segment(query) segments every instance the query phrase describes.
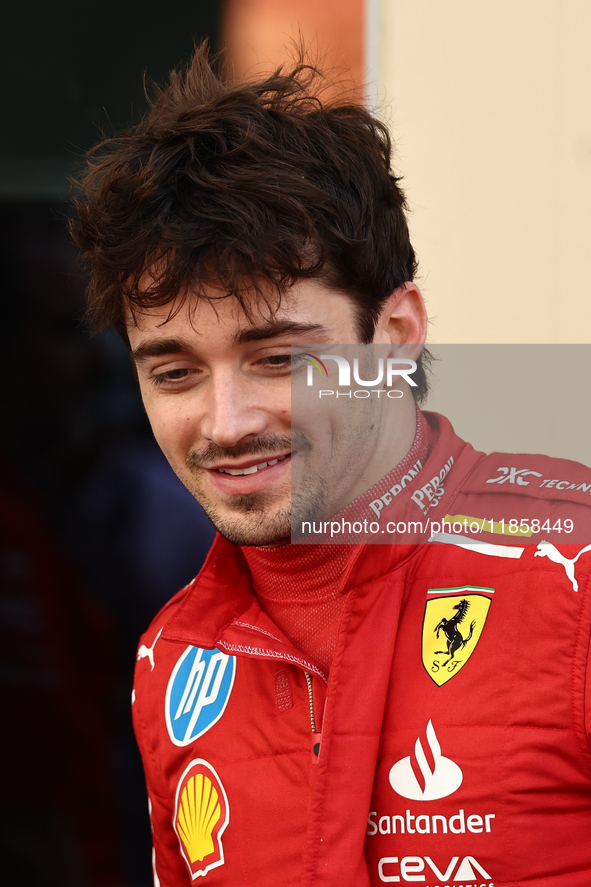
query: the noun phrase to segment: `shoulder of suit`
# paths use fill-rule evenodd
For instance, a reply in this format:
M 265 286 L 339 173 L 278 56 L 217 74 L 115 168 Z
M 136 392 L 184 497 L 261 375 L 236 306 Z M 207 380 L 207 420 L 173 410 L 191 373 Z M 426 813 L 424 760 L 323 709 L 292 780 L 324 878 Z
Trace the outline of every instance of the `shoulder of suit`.
M 195 582 L 195 578 L 193 580 L 177 592 L 160 610 L 154 617 L 146 630 L 139 639 L 138 646 L 152 644 L 156 637 L 162 630 L 177 611 L 179 607 Z
M 578 462 L 535 454 L 493 453 L 481 458 L 462 485 L 462 492 L 469 493 L 508 494 L 543 500 L 571 502 L 585 506 L 591 506 L 591 468 Z

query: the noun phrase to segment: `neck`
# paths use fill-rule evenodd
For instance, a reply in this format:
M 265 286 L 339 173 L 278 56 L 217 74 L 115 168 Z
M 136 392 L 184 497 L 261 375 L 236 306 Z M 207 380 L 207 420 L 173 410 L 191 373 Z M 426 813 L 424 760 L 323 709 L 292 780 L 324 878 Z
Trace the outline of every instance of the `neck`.
M 246 547 L 242 549 L 250 570 L 254 592 L 262 608 L 297 648 L 328 675 L 336 643 L 340 618 L 345 599 L 341 591 L 346 565 L 355 547 L 351 544 L 278 544 L 264 547 Z M 370 501 L 398 482 L 409 468 L 418 465 L 422 468 L 434 443 L 432 430 L 420 412 L 417 412 L 416 432 L 414 441 L 403 459 L 371 488 L 365 491 L 361 499 Z M 354 501 L 346 509 L 356 508 Z

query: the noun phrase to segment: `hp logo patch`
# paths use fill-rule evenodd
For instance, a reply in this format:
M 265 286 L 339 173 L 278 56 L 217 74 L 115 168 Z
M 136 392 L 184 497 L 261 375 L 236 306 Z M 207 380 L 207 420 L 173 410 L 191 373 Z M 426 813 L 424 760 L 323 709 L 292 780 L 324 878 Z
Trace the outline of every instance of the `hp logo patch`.
M 208 731 L 221 717 L 225 709 L 233 686 L 236 669 L 236 659 L 215 649 L 209 650 L 189 646 L 180 657 L 171 675 L 166 692 L 165 713 L 168 731 L 171 741 L 178 746 L 187 746 Z

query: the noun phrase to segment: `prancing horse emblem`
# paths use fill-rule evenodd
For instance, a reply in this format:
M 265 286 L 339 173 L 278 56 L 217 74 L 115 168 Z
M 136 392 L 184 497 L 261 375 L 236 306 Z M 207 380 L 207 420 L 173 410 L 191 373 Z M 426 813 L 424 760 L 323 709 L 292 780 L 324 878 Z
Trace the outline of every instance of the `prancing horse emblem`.
M 468 636 L 464 639 L 458 627 L 464 620 L 470 605 L 469 601 L 464 598 L 452 608 L 458 612 L 450 619 L 443 617 L 434 630 L 438 640 L 442 630 L 447 640 L 447 651 L 438 650 L 434 653 L 450 656 L 447 660 L 441 664 L 444 668 L 455 656 L 456 652 L 463 649 L 471 639 L 476 622 L 474 619 L 471 623 Z
M 440 687 L 456 675 L 469 660 L 478 643 L 485 625 L 492 600 L 494 596 L 494 589 L 474 586 L 461 586 L 463 587 L 428 589 L 422 631 L 422 659 L 424 668 L 431 679 Z

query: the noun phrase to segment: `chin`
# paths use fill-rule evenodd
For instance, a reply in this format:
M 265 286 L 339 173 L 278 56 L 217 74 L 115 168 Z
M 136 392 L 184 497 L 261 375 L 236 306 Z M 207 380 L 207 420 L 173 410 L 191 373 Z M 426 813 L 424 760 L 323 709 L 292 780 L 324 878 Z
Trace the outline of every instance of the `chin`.
M 189 491 L 197 500 L 219 533 L 232 543 L 241 546 L 262 546 L 287 544 L 291 539 L 291 497 L 289 493 L 276 491 L 273 495 L 268 491 L 233 497 L 231 504 L 214 497 L 201 486 L 181 478 Z
M 221 535 L 233 544 L 243 547 L 277 547 L 289 544 L 291 543 L 291 536 L 280 536 L 273 532 L 263 533 L 253 533 L 233 527 L 221 526 L 217 528 Z
M 239 510 L 221 514 L 221 510 L 202 501 L 201 503 L 207 515 L 221 535 L 234 544 L 241 546 L 260 546 L 279 545 L 289 543 L 291 539 L 291 510 L 289 506 L 285 508 L 270 508 L 268 504 L 264 507 L 256 504 L 252 500 L 247 503 L 240 503 Z
M 291 540 L 291 523 L 288 515 L 286 528 L 275 523 L 271 526 L 265 525 L 252 526 L 245 521 L 238 521 L 230 519 L 222 520 L 214 524 L 221 535 L 234 544 L 241 546 L 270 546 L 288 544 Z M 265 524 L 269 523 L 265 519 Z

